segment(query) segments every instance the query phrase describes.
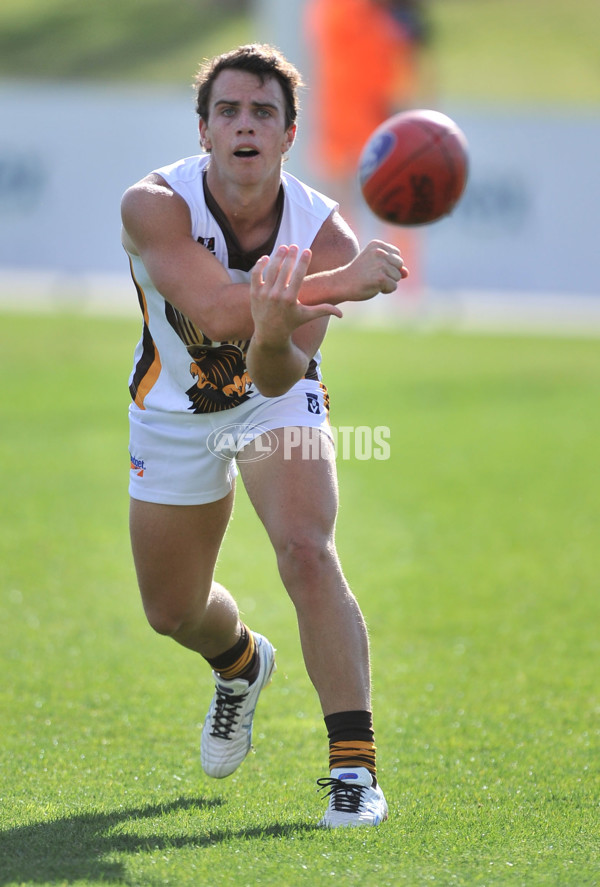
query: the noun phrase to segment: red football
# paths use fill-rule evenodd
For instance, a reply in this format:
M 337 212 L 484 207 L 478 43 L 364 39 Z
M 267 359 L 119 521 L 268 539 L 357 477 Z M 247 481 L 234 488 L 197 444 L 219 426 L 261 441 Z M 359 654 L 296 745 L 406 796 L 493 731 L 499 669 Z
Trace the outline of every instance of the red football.
M 465 135 L 453 120 L 440 112 L 429 110 L 410 110 L 392 116 L 375 130 L 364 147 L 359 162 L 359 181 L 364 198 L 375 215 L 387 222 L 405 226 L 421 225 L 433 222 L 450 213 L 463 193 L 468 175 L 468 147 Z

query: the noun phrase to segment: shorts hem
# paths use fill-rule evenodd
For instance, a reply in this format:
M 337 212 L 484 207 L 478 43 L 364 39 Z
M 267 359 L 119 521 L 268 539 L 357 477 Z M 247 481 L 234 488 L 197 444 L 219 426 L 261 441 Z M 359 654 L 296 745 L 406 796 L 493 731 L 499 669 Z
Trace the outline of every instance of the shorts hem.
M 129 487 L 129 494 L 132 499 L 153 504 L 184 506 L 211 504 L 225 498 L 231 491 L 234 485 L 224 486 L 224 487 L 217 491 L 212 491 L 200 493 L 178 494 L 171 491 L 163 493 L 159 492 L 140 490 L 136 488 Z

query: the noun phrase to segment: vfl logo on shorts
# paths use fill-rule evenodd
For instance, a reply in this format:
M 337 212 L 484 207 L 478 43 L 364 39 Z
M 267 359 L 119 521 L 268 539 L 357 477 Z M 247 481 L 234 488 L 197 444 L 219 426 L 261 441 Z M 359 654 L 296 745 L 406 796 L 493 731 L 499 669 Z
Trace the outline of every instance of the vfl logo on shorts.
M 307 399 L 307 407 L 309 412 L 313 414 L 321 414 L 319 399 L 317 394 L 305 392 Z

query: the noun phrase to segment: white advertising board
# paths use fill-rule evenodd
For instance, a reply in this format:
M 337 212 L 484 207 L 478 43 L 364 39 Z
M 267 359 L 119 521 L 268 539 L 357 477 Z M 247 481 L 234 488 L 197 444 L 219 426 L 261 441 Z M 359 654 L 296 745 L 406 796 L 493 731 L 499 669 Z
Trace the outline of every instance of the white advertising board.
M 119 200 L 124 189 L 153 168 L 198 150 L 197 126 L 191 89 L 59 86 L 6 84 L 0 86 L 0 278 L 11 272 L 48 273 L 66 280 L 91 275 L 125 275 L 127 268 L 119 237 Z M 433 291 L 482 291 L 599 296 L 600 287 L 596 270 L 600 224 L 600 180 L 597 159 L 600 142 L 600 120 L 596 115 L 465 108 L 444 108 L 466 131 L 471 151 L 471 174 L 464 198 L 453 215 L 427 228 L 423 234 L 423 284 Z M 299 175 L 310 175 L 300 139 L 288 167 Z

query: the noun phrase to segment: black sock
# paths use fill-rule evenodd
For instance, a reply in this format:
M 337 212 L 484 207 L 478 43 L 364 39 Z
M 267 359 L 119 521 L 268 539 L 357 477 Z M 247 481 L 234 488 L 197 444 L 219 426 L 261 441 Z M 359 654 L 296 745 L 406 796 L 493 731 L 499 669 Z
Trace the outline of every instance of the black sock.
M 374 743 L 374 734 L 372 722 L 372 713 L 368 711 L 359 710 L 353 711 L 337 712 L 324 717 L 329 739 L 329 763 L 330 769 L 344 767 L 353 768 L 364 767 L 369 770 L 373 778 L 373 784 L 377 785 L 376 774 L 376 747 Z
M 233 647 L 218 656 L 207 660 L 215 672 L 217 672 L 226 680 L 237 678 L 243 678 L 251 684 L 256 680 L 260 667 L 260 662 L 253 635 L 246 626 L 242 624 L 242 632 L 240 638 Z

